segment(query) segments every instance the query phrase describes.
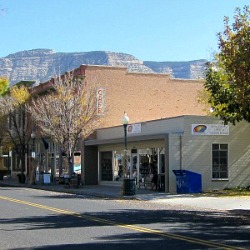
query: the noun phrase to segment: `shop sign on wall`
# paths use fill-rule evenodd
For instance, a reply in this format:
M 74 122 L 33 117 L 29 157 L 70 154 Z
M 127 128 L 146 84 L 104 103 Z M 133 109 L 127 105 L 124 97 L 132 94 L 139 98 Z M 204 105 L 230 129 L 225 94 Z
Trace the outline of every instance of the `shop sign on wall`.
M 192 132 L 191 130 L 192 135 L 229 135 L 229 125 L 215 124 L 192 124 Z
M 127 127 L 127 133 L 130 134 L 137 133 L 141 133 L 141 123 L 136 123 L 138 124 L 129 124 Z
M 105 89 L 103 88 L 98 88 L 97 91 L 97 115 L 104 115 L 105 107 Z

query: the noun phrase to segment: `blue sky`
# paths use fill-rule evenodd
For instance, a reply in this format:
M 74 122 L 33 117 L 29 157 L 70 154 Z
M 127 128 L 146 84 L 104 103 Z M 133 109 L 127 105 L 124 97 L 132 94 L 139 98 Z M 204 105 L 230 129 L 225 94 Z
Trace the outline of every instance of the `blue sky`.
M 0 57 L 4 57 L 10 54 L 20 51 L 41 48 L 53 49 L 57 52 L 74 52 L 103 51 L 122 52 L 131 54 L 143 61 L 186 61 L 200 59 L 210 59 L 213 52 L 217 50 L 217 33 L 223 30 L 223 22 L 224 16 L 228 16 L 232 22 L 236 7 L 242 7 L 250 4 L 250 0 L 122 0 L 0 0 L 0 29 L 1 34 L 0 45 Z

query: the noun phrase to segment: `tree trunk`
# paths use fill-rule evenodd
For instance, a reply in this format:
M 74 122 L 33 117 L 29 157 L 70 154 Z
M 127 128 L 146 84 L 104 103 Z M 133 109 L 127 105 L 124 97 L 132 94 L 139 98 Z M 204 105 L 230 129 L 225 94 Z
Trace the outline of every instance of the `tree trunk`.
M 67 159 L 68 161 L 68 173 L 71 178 L 73 172 L 72 169 L 72 164 L 71 155 L 68 151 Z
M 19 182 L 21 183 L 25 183 L 26 179 L 25 172 L 26 168 L 25 155 L 26 157 L 25 152 L 25 146 L 21 145 L 21 147 L 19 151 L 17 152 L 20 158 L 21 168 L 21 172 L 22 173 L 18 174 Z

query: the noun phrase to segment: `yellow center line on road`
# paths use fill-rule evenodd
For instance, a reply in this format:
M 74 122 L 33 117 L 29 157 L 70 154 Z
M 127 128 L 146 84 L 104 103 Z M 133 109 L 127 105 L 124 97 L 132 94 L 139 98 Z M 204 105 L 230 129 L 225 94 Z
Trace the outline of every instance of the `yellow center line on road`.
M 184 236 L 176 234 L 166 233 L 159 230 L 150 229 L 148 228 L 134 225 L 124 224 L 117 222 L 100 218 L 92 216 L 85 215 L 71 211 L 57 208 L 39 204 L 26 201 L 22 200 L 15 199 L 3 196 L 0 196 L 0 199 L 5 200 L 10 202 L 14 202 L 20 204 L 26 205 L 38 208 L 55 212 L 60 214 L 72 216 L 79 218 L 97 222 L 99 223 L 111 225 L 136 231 L 151 234 L 156 235 L 167 238 L 179 240 L 195 244 L 212 247 L 219 249 L 232 250 L 242 250 L 245 248 L 234 247 L 227 245 L 213 242 L 196 238 Z

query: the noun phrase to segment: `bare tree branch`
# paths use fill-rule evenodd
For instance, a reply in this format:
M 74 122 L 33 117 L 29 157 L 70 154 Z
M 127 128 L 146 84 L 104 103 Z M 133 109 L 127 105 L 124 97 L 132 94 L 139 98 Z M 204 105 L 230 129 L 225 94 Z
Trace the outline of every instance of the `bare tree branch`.
M 76 147 L 77 142 L 80 138 L 85 139 L 98 125 L 98 121 L 96 99 L 96 90 L 95 86 L 86 84 L 83 79 L 74 78 L 73 73 L 67 73 L 62 77 L 56 78 L 52 89 L 48 94 L 34 98 L 31 104 L 28 108 L 29 111 L 43 135 L 49 136 L 53 141 L 59 143 L 70 158 Z

